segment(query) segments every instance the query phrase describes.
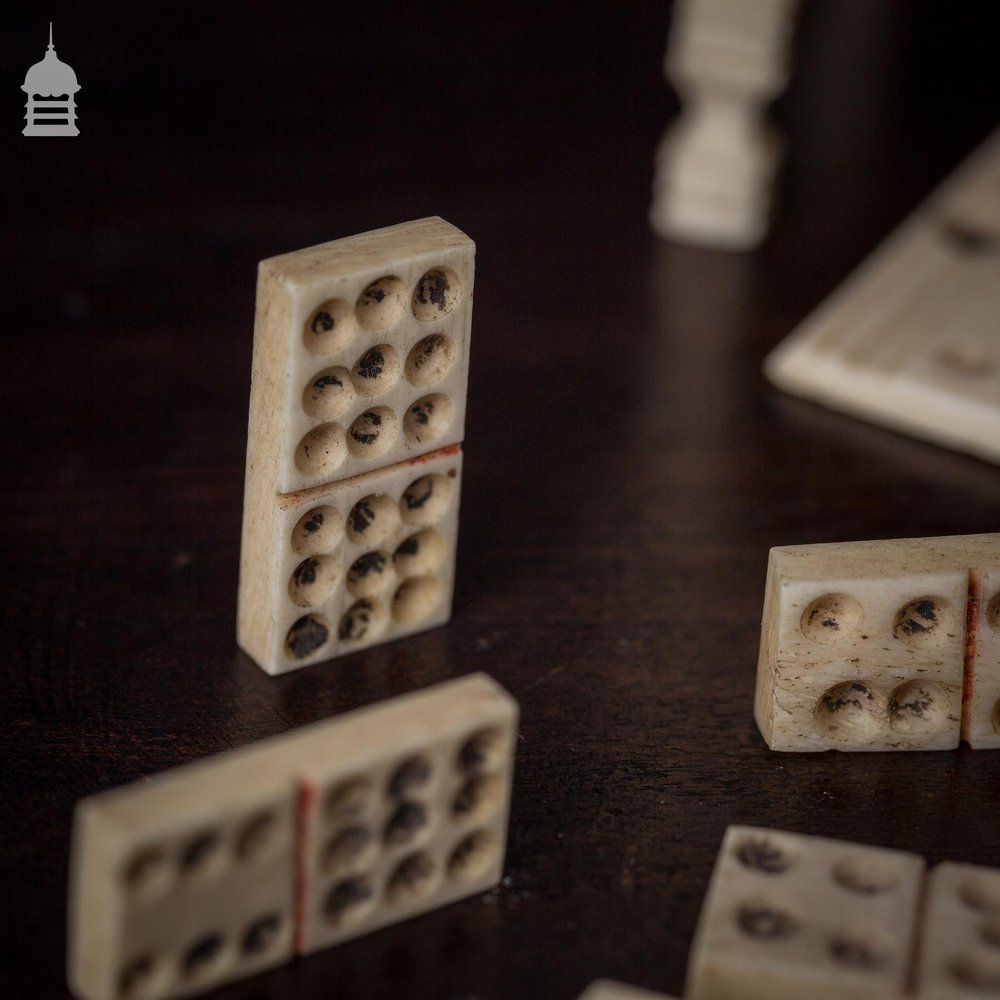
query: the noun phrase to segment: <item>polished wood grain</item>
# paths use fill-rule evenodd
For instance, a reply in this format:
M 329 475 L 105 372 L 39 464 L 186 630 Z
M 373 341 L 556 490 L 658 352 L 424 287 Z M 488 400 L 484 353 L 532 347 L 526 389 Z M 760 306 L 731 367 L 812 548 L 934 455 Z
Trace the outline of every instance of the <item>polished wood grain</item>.
M 751 715 L 767 549 L 785 543 L 994 531 L 1000 521 L 1000 470 L 777 394 L 760 375 L 761 360 L 996 123 L 995 58 L 982 10 L 970 2 L 809 0 L 803 9 L 794 79 L 775 110 L 791 143 L 774 236 L 754 255 L 726 255 L 658 242 L 645 226 L 654 147 L 677 105 L 660 75 L 670 4 L 561 4 L 201 5 L 54 5 L 56 49 L 80 77 L 78 139 L 22 138 L 17 86 L 10 86 L 3 149 L 2 517 L 3 624 L 0 630 L 2 979 L 9 997 L 63 998 L 67 855 L 73 803 L 81 796 L 345 710 L 478 669 L 492 673 L 523 706 L 506 877 L 499 890 L 219 991 L 220 1000 L 572 998 L 600 975 L 679 995 L 694 925 L 723 830 L 730 823 L 766 825 L 999 866 L 1000 757 L 988 752 L 782 755 L 765 748 Z M 275 679 L 237 650 L 234 633 L 256 261 L 277 253 L 428 214 L 440 214 L 478 241 L 477 276 L 455 616 L 446 628 Z M 43 55 L 47 25 L 27 9 L 5 13 L 5 61 L 15 76 Z

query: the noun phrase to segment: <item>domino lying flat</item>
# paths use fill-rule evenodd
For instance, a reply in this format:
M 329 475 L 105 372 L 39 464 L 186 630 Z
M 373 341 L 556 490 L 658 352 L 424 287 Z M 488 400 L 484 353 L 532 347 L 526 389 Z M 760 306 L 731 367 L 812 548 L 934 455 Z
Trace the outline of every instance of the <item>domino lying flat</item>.
M 261 262 L 258 281 L 237 628 L 238 644 L 269 674 L 279 673 L 441 624 L 450 617 L 471 323 L 475 244 L 442 219 L 429 218 L 328 243 Z M 425 490 L 449 478 L 430 505 L 440 516 L 432 524 L 414 504 Z
M 997 338 L 997 317 L 1000 312 L 1000 136 L 999 130 L 860 267 L 858 271 L 765 360 L 765 373 L 780 388 L 887 426 L 995 461 L 1000 461 L 1000 343 Z
M 768 747 L 781 751 L 858 750 L 934 750 L 955 748 L 963 738 L 974 748 L 1000 748 L 1000 534 L 978 535 L 788 546 L 770 550 L 755 697 L 755 718 Z
M 517 704 L 493 681 L 481 673 L 377 705 L 83 800 L 76 809 L 69 899 L 69 982 L 83 1000 L 160 1000 L 197 994 L 219 983 L 240 978 L 489 888 L 499 881 L 504 857 L 517 717 Z
M 925 860 L 912 854 L 815 837 L 750 827 L 730 827 L 725 834 L 692 946 L 685 996 L 692 1000 L 775 1000 L 808 997 L 812 1000 L 884 1000 L 906 996 L 926 1000 L 971 1000 L 1000 994 L 1000 958 L 997 920 L 1000 913 L 1000 870 L 942 863 L 925 879 Z

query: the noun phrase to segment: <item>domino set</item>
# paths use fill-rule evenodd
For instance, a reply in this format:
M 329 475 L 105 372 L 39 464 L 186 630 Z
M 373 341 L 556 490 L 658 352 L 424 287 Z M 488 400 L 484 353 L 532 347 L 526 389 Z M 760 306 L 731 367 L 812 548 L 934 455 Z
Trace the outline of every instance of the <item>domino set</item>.
M 998 130 L 824 303 L 765 360 L 765 373 L 777 387 L 873 421 L 993 461 L 1000 461 L 1000 357 L 996 318 L 1000 312 L 1000 139 Z
M 935 750 L 955 748 L 963 738 L 974 748 L 1000 748 L 1000 534 L 977 535 L 788 546 L 770 550 L 755 697 L 755 718 L 770 748 L 783 751 L 854 750 Z
M 238 644 L 267 672 L 274 675 L 442 624 L 451 616 L 474 275 L 474 243 L 442 219 L 429 218 L 328 243 L 261 262 L 258 281 L 237 625 Z
M 679 0 L 674 12 L 664 69 L 683 102 L 680 119 L 667 130 L 657 150 L 650 223 L 661 236 L 712 247 L 739 250 L 755 247 L 766 235 L 770 218 L 772 185 L 782 153 L 782 141 L 765 116 L 766 105 L 782 91 L 788 79 L 788 56 L 795 23 L 797 0 Z
M 512 698 L 490 678 L 479 673 L 377 705 L 83 800 L 75 817 L 69 910 L 69 980 L 75 993 L 86 1000 L 159 1000 L 192 995 L 487 889 L 499 881 L 504 857 L 518 710 Z

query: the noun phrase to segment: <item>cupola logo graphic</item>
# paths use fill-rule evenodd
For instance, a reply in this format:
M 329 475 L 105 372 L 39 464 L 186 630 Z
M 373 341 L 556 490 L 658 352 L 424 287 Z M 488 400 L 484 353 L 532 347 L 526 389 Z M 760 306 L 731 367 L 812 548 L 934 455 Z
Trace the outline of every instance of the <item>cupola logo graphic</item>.
M 49 43 L 44 58 L 30 67 L 21 88 L 27 95 L 25 136 L 76 136 L 80 133 L 76 123 L 75 94 L 81 89 L 73 69 L 58 58 L 52 40 L 52 25 L 50 21 L 49 30 Z

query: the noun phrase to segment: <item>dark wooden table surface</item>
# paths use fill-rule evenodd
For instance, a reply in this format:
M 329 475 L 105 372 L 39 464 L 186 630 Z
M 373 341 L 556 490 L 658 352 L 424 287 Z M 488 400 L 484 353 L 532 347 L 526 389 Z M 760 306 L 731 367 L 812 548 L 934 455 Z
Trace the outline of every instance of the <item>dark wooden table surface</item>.
M 523 711 L 506 876 L 500 889 L 220 991 L 218 1000 L 573 998 L 599 974 L 680 995 L 688 949 L 719 841 L 728 823 L 761 824 L 912 850 L 928 856 L 1000 865 L 1000 757 L 988 752 L 780 755 L 766 749 L 750 716 L 767 550 L 772 544 L 986 531 L 1000 529 L 1000 469 L 780 396 L 760 376 L 761 360 L 991 128 L 997 114 L 995 56 L 984 5 L 923 0 L 807 0 L 799 30 L 796 77 L 775 110 L 791 142 L 774 237 L 756 254 L 728 255 L 658 242 L 645 226 L 653 147 L 678 105 L 660 75 L 670 4 L 215 4 L 170 3 L 5 10 L 3 119 L 2 537 L 0 927 L 0 991 L 6 998 L 64 998 L 65 889 L 72 808 L 78 797 L 469 671 L 489 671 L 519 699 Z M 272 680 L 235 647 L 234 630 L 255 271 L 261 257 L 432 213 L 445 216 L 479 243 L 457 592 L 450 626 Z M 51 16 L 58 54 L 79 76 L 79 139 L 23 139 L 20 76 L 43 53 Z

